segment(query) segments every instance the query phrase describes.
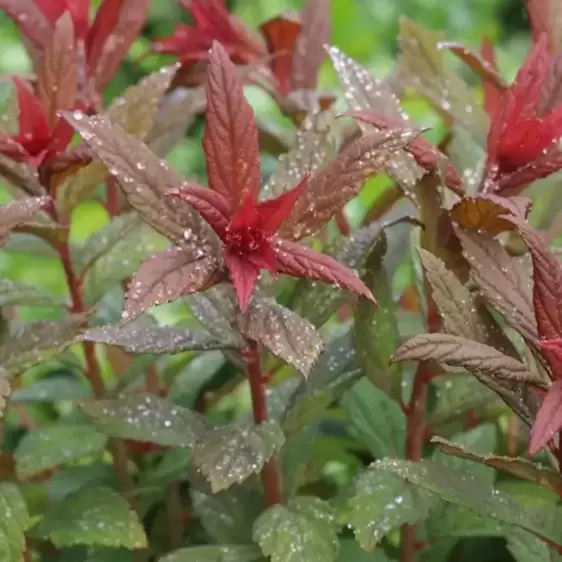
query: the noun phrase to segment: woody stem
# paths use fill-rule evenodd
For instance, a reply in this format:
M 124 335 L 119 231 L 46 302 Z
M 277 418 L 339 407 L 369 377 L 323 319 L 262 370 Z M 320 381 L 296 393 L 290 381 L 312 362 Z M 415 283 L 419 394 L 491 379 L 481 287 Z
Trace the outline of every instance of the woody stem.
M 265 422 L 268 418 L 266 390 L 261 368 L 261 362 L 258 343 L 256 341 L 248 339 L 246 345 L 243 355 L 245 360 L 251 395 L 254 423 L 259 424 Z M 275 460 L 273 457 L 264 466 L 260 474 L 263 487 L 266 504 L 268 507 L 273 505 L 282 503 L 282 498 L 279 475 Z

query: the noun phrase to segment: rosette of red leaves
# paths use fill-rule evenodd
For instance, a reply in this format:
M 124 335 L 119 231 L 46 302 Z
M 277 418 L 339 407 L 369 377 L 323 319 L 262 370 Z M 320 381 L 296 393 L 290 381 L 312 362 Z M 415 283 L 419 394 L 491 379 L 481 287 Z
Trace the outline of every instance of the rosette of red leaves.
M 182 4 L 190 13 L 193 19 L 193 25 L 178 25 L 171 37 L 158 39 L 153 44 L 154 52 L 177 55 L 185 66 L 208 60 L 210 47 L 215 40 L 223 45 L 233 62 L 246 65 L 268 61 L 267 72 L 262 73 L 262 84 L 284 107 L 293 113 L 317 104 L 324 110 L 335 101 L 332 95 L 319 95 L 316 91 L 320 66 L 326 57 L 325 45 L 329 43 L 331 33 L 329 0 L 308 0 L 302 14 L 285 13 L 265 22 L 260 28 L 263 38 L 250 29 L 240 20 L 228 12 L 224 0 L 182 0 Z M 292 104 L 290 108 L 286 107 L 288 101 Z
M 562 153 L 557 146 L 557 141 L 562 135 L 562 103 L 557 88 L 559 82 L 558 57 L 549 54 L 547 37 L 544 35 L 534 44 L 530 53 L 518 72 L 512 84 L 504 90 L 488 86 L 485 90 L 485 106 L 490 112 L 491 123 L 488 135 L 486 177 L 487 189 L 499 192 L 513 194 L 529 183 L 562 169 Z
M 275 198 L 258 201 L 261 181 L 259 148 L 256 123 L 251 107 L 245 99 L 240 78 L 226 51 L 217 42 L 211 48 L 206 90 L 207 104 L 206 125 L 203 143 L 209 180 L 209 189 L 194 185 L 183 186 L 172 192 L 198 211 L 218 235 L 224 245 L 222 257 L 237 295 L 241 310 L 245 311 L 262 269 L 270 270 L 275 275 L 279 273 L 333 283 L 372 299 L 371 292 L 353 272 L 333 259 L 295 242 L 310 231 L 304 230 L 296 237 L 291 235 L 296 230 L 290 224 L 295 212 L 306 204 L 304 196 L 310 181 L 306 176 L 297 186 Z M 337 209 L 332 209 L 325 215 L 329 218 Z
M 72 42 L 63 47 L 76 59 L 78 66 L 78 95 L 83 109 L 89 110 L 99 105 L 98 95 L 112 78 L 144 24 L 150 5 L 150 0 L 104 0 L 100 3 L 93 21 L 89 20 L 90 0 L 36 0 L 24 2 L 14 2 L 10 0 L 0 0 L 0 7 L 20 28 L 22 32 L 37 50 L 40 60 L 53 42 L 53 36 L 62 17 L 66 14 L 70 14 Z
M 194 21 L 192 25 L 181 24 L 176 27 L 171 37 L 156 39 L 153 43 L 153 52 L 176 55 L 186 65 L 209 60 L 209 50 L 215 40 L 222 44 L 233 61 L 238 64 L 246 64 L 262 60 L 267 54 L 265 45 L 259 36 L 239 19 L 229 13 L 226 4 L 225 0 L 180 0 L 181 5 L 188 11 Z
M 17 134 L 12 136 L 0 135 L 0 152 L 18 162 L 24 162 L 34 167 L 38 167 L 47 157 L 56 155 L 65 150 L 73 137 L 73 130 L 66 121 L 56 116 L 50 121 L 46 111 L 39 100 L 24 81 L 17 77 L 13 77 L 13 82 L 16 89 L 18 105 L 18 118 L 19 130 Z

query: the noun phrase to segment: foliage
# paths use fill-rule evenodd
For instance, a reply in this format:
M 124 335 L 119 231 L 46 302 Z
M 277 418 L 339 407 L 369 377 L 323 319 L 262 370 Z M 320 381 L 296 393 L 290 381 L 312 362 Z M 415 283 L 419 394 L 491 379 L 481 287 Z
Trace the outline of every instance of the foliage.
M 2 23 L 25 61 L 16 73 L 0 64 L 6 76 L 0 87 L 4 115 L 0 127 L 0 444 L 0 561 L 214 561 L 459 561 L 488 556 L 495 560 L 554 562 L 561 559 L 562 435 L 562 281 L 559 177 L 562 172 L 562 12 L 556 0 L 527 0 L 528 34 L 507 59 L 494 22 L 478 49 L 450 40 L 456 29 L 440 32 L 444 7 L 420 11 L 421 0 L 393 3 L 379 35 L 388 51 L 383 61 L 373 43 L 354 47 L 349 40 L 372 14 L 367 4 L 322 0 L 232 3 L 221 0 L 102 0 L 94 3 L 65 0 L 0 0 Z M 455 3 L 479 17 L 499 4 Z M 359 61 L 379 62 L 374 73 Z M 396 60 L 389 56 L 394 38 L 398 45 Z M 401 5 L 416 21 L 394 12 Z M 189 21 L 171 26 L 180 13 Z

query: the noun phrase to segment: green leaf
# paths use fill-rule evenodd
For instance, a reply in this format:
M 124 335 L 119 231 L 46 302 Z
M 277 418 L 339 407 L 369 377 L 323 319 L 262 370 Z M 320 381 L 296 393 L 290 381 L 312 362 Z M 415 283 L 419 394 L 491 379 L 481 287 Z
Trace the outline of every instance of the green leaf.
M 260 546 L 264 555 L 271 557 L 271 562 L 330 562 L 336 559 L 339 544 L 337 536 L 338 525 L 336 513 L 327 503 L 317 498 L 304 496 L 290 500 L 287 506 L 276 505 L 265 511 L 254 524 L 254 539 Z
M 210 546 L 204 546 L 184 548 L 173 552 L 159 559 L 159 562 L 250 562 L 261 559 L 262 556 L 260 550 L 254 546 L 224 545 L 214 545 Z
M 23 551 L 25 547 L 25 532 L 29 527 L 31 522 L 25 502 L 17 486 L 11 483 L 4 482 L 0 484 L 0 559 L 4 562 L 20 562 L 22 559 Z
M 83 274 L 99 259 L 110 252 L 120 241 L 127 237 L 132 236 L 141 228 L 142 220 L 136 212 L 129 212 L 113 218 L 109 224 L 92 235 L 82 247 L 72 247 L 71 255 L 74 267 L 77 273 Z
M 291 307 L 301 315 L 318 327 L 326 323 L 333 314 L 350 298 L 348 293 L 332 285 L 310 281 L 305 279 L 301 279 L 296 283 L 294 300 Z M 342 248 L 339 242 L 337 247 L 328 248 L 323 252 L 332 256 L 340 263 L 350 268 L 362 271 L 366 257 L 380 235 L 381 227 L 377 222 L 370 225 L 353 231 L 346 240 Z
M 355 488 L 355 492 L 349 503 L 350 512 L 348 516 L 348 522 L 354 529 L 356 538 L 364 550 L 371 552 L 386 535 L 403 524 L 413 524 L 426 518 L 435 501 L 435 497 L 426 491 L 409 487 L 398 476 L 380 471 L 375 468 L 367 471 L 358 478 Z
M 376 387 L 367 379 L 361 379 L 352 389 L 347 392 L 342 401 L 343 406 L 355 432 L 360 439 L 369 449 L 375 458 L 382 458 L 387 456 L 398 457 L 403 457 L 406 431 L 406 422 L 405 417 L 399 405 L 380 389 Z
M 140 549 L 147 546 L 146 537 L 141 524 L 125 499 L 117 493 L 107 488 L 87 488 L 69 496 L 49 509 L 43 518 L 33 530 L 33 534 L 42 538 L 52 541 L 54 545 L 60 548 L 78 545 L 92 545 L 133 549 Z
M 342 539 L 340 542 L 340 548 L 339 555 L 336 562 L 390 562 L 391 560 L 386 554 L 383 549 L 377 549 L 372 553 L 367 552 L 361 548 L 356 540 Z
M 60 307 L 65 305 L 64 301 L 37 288 L 8 279 L 0 279 L 0 306 L 18 306 L 16 305 L 47 307 Z
M 259 490 L 248 485 L 232 487 L 215 494 L 205 493 L 194 488 L 191 489 L 191 496 L 194 512 L 199 518 L 204 529 L 210 538 L 209 542 L 219 544 L 229 544 L 246 545 L 252 543 L 252 526 L 254 522 L 263 511 L 263 496 Z
M 514 498 L 496 489 L 486 480 L 480 479 L 468 472 L 426 461 L 412 461 L 389 459 L 384 459 L 373 463 L 375 468 L 394 474 L 423 489 L 433 492 L 448 502 L 469 508 L 484 517 L 490 517 L 507 524 L 522 528 L 557 544 L 561 542 L 560 528 L 562 520 L 562 511 L 558 507 L 535 509 L 522 507 Z
M 13 330 L 8 337 L 9 342 L 0 347 L 0 365 L 12 376 L 20 374 L 39 363 L 43 363 L 55 357 L 72 343 L 84 320 L 84 316 L 74 316 L 57 323 L 44 321 L 21 326 Z
M 201 416 L 189 410 L 180 407 L 165 399 L 149 394 L 131 394 L 115 400 L 103 400 L 84 403 L 82 407 L 85 412 L 104 433 L 113 437 L 155 443 L 163 446 L 182 447 L 193 447 L 198 437 L 212 425 Z
M 106 447 L 107 437 L 99 432 L 91 425 L 65 425 L 61 424 L 31 431 L 24 436 L 19 443 L 14 454 L 16 469 L 19 478 L 26 479 L 64 464 L 68 464 L 87 456 L 101 454 Z
M 218 426 L 212 429 L 196 443 L 193 453 L 194 463 L 209 482 L 214 493 L 227 488 L 236 483 L 241 483 L 251 475 L 260 472 L 264 465 L 284 443 L 283 433 L 278 424 L 272 421 L 267 421 L 257 425 L 234 425 Z
M 560 561 L 562 557 L 553 550 L 549 548 L 545 542 L 533 535 L 520 529 L 512 529 L 507 536 L 507 548 L 517 562 L 555 562 Z
M 84 278 L 83 285 L 84 297 L 87 304 L 92 305 L 117 285 L 134 274 L 139 267 L 149 256 L 162 250 L 169 246 L 169 242 L 145 223 L 140 222 L 138 226 L 131 229 L 121 238 L 96 259 L 88 269 Z
M 119 486 L 111 464 L 107 464 L 100 461 L 82 465 L 65 467 L 59 470 L 49 478 L 46 488 L 47 495 L 50 501 L 54 503 L 59 501 L 83 488 L 90 487 L 106 487 L 110 488 Z
M 80 379 L 69 376 L 56 376 L 37 380 L 26 387 L 15 389 L 10 398 L 12 402 L 53 402 L 89 398 L 91 394 L 90 389 Z
M 365 375 L 377 386 L 393 397 L 400 397 L 401 387 L 400 367 L 392 364 L 390 360 L 399 343 L 399 336 L 391 290 L 384 267 L 383 261 L 387 250 L 387 240 L 384 231 L 380 231 L 366 261 L 364 273 L 362 277 L 363 282 L 371 289 L 376 296 L 378 304 L 363 298 L 354 309 L 354 333 L 358 364 L 362 368 Z
M 226 341 L 219 341 L 209 334 L 199 331 L 189 330 L 185 328 L 177 327 L 150 325 L 143 325 L 137 322 L 132 322 L 125 325 L 108 325 L 89 329 L 79 337 L 79 341 L 88 341 L 118 347 L 129 353 L 139 354 L 148 353 L 153 354 L 176 353 L 188 350 L 209 350 L 235 346 L 233 342 Z
M 360 371 L 354 368 L 355 355 L 351 339 L 352 334 L 348 333 L 331 341 L 307 379 L 302 381 L 289 400 L 283 419 L 283 429 L 290 434 L 296 432 L 301 427 L 322 417 L 330 405 L 340 398 L 346 390 L 352 386 L 361 375 Z

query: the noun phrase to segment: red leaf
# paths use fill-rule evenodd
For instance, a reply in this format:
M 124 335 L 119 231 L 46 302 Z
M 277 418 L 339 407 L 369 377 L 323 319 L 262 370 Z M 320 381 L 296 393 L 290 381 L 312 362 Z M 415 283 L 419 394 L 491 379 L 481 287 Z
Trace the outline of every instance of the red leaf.
M 537 112 L 539 116 L 544 116 L 562 103 L 562 51 L 551 56 L 547 73 L 542 90 L 541 98 L 537 107 Z
M 23 223 L 32 217 L 48 204 L 51 200 L 48 196 L 41 197 L 27 198 L 16 200 L 0 206 L 0 246 L 5 242 L 11 230 Z
M 275 198 L 266 200 L 259 203 L 256 208 L 258 220 L 257 227 L 268 234 L 272 234 L 276 233 L 287 218 L 307 187 L 309 179 L 308 174 L 304 177 L 297 186 Z
M 74 27 L 70 14 L 66 12 L 56 23 L 51 41 L 44 51 L 42 57 L 37 82 L 37 97 L 46 115 L 49 128 L 53 127 L 58 119 L 57 111 L 74 108 L 76 98 L 78 62 L 75 46 Z
M 44 139 L 49 136 L 49 129 L 46 117 L 43 109 L 39 102 L 24 82 L 19 77 L 13 77 L 13 81 L 17 91 L 19 124 L 19 137 L 38 138 Z
M 224 260 L 229 272 L 230 278 L 238 299 L 240 308 L 242 312 L 246 311 L 252 294 L 257 283 L 260 273 L 260 267 L 252 263 L 246 259 L 242 259 L 234 253 L 225 252 L 224 256 Z
M 520 219 L 506 216 L 505 218 L 514 224 L 523 238 L 530 252 L 533 265 L 533 302 L 539 338 L 551 340 L 558 339 L 562 334 L 562 267 L 556 256 L 551 251 L 543 237 Z M 545 353 L 546 358 L 553 373 L 562 373 L 562 363 L 557 356 L 550 353 Z
M 260 164 L 257 129 L 252 109 L 244 96 L 241 79 L 223 47 L 215 41 L 211 50 L 206 86 L 207 103 L 206 122 L 203 144 L 206 157 L 209 186 L 229 199 L 235 210 L 248 195 L 257 196 L 260 186 Z
M 531 431 L 529 448 L 529 452 L 532 456 L 545 447 L 553 437 L 562 427 L 562 380 L 557 380 L 550 386 L 538 412 Z
M 106 42 L 109 37 L 118 23 L 120 14 L 124 4 L 125 0 L 104 0 L 98 8 L 94 21 L 88 32 L 86 41 L 87 61 L 88 67 L 92 69 L 96 67 L 98 59 L 100 57 Z
M 210 189 L 193 184 L 186 184 L 181 187 L 170 191 L 169 194 L 177 196 L 188 204 L 203 217 L 203 218 L 223 240 L 230 221 L 230 206 L 228 202 L 221 194 Z
M 316 232 L 340 209 L 359 192 L 365 181 L 378 172 L 392 156 L 414 139 L 419 132 L 405 129 L 398 129 L 365 135 L 352 143 L 334 159 L 325 164 L 310 180 L 306 191 L 296 204 L 291 215 L 280 228 L 281 237 L 297 240 Z
M 207 256 L 200 250 L 189 248 L 173 247 L 165 251 L 154 255 L 144 262 L 134 276 L 131 282 L 125 298 L 125 305 L 122 317 L 124 321 L 129 322 L 152 306 L 167 303 L 184 295 L 206 290 L 220 281 L 222 277 L 220 263 L 212 256 Z
M 95 78 L 97 90 L 101 92 L 114 75 L 123 60 L 129 51 L 132 44 L 144 25 L 150 8 L 150 0 L 124 0 L 120 13 L 118 22 L 113 31 L 104 43 L 103 49 L 97 58 L 95 68 L 90 68 L 91 73 Z M 111 0 L 106 0 L 106 2 L 111 2 Z
M 549 48 L 552 53 L 556 52 L 560 46 L 562 35 L 561 31 L 562 5 L 558 0 L 527 0 L 526 6 L 531 27 L 532 36 L 534 43 L 538 42 L 543 34 L 548 35 L 549 44 Z
M 293 90 L 313 90 L 317 88 L 319 70 L 327 55 L 325 47 L 331 40 L 330 0 L 308 0 L 302 13 L 302 30 L 298 39 L 293 61 Z
M 502 90 L 489 81 L 484 81 L 483 85 L 484 95 L 484 107 L 489 117 L 493 118 L 500 107 L 503 87 Z M 495 52 L 493 44 L 488 38 L 483 38 L 481 46 L 481 56 L 486 63 L 497 72 L 498 69 L 495 56 Z
M 260 29 L 266 40 L 268 51 L 272 58 L 270 62 L 270 67 L 274 76 L 278 83 L 280 92 L 283 96 L 287 96 L 294 88 L 293 83 L 293 60 L 298 37 L 302 28 L 301 23 L 289 15 L 280 15 L 262 24 Z
M 35 0 L 36 7 L 43 13 L 51 25 L 55 26 L 54 25 L 68 8 L 66 0 Z
M 332 284 L 357 293 L 371 300 L 375 300 L 371 292 L 353 271 L 342 265 L 334 259 L 311 249 L 300 244 L 278 238 L 273 238 L 272 243 L 276 255 L 278 272 L 298 277 L 302 277 Z
M 445 162 L 445 168 L 444 172 L 446 185 L 453 191 L 460 195 L 464 195 L 464 187 L 461 179 L 455 169 L 446 156 L 439 151 L 435 146 L 421 136 L 417 136 L 403 149 L 413 156 L 417 163 L 419 165 L 426 170 L 433 172 L 439 170 L 441 161 Z M 375 126 L 379 129 L 386 130 L 399 127 L 404 126 L 404 122 L 394 118 L 372 113 L 368 111 L 350 111 L 345 114 Z
M 463 44 L 454 42 L 441 42 L 438 47 L 448 49 L 467 64 L 474 72 L 480 76 L 485 83 L 489 83 L 497 90 L 503 90 L 507 88 L 507 85 L 503 79 L 498 73 L 496 65 L 485 56 L 481 55 L 472 51 Z
M 562 365 L 562 338 L 558 338 L 554 339 L 550 339 L 544 340 L 538 343 L 539 347 L 550 364 Z M 553 372 L 554 379 L 562 379 L 562 371 Z
M 0 10 L 4 11 L 20 28 L 24 36 L 32 42 L 35 46 L 40 48 L 47 44 L 50 39 L 52 32 L 52 25 L 41 11 L 37 9 L 37 3 L 33 0 L 0 0 Z

